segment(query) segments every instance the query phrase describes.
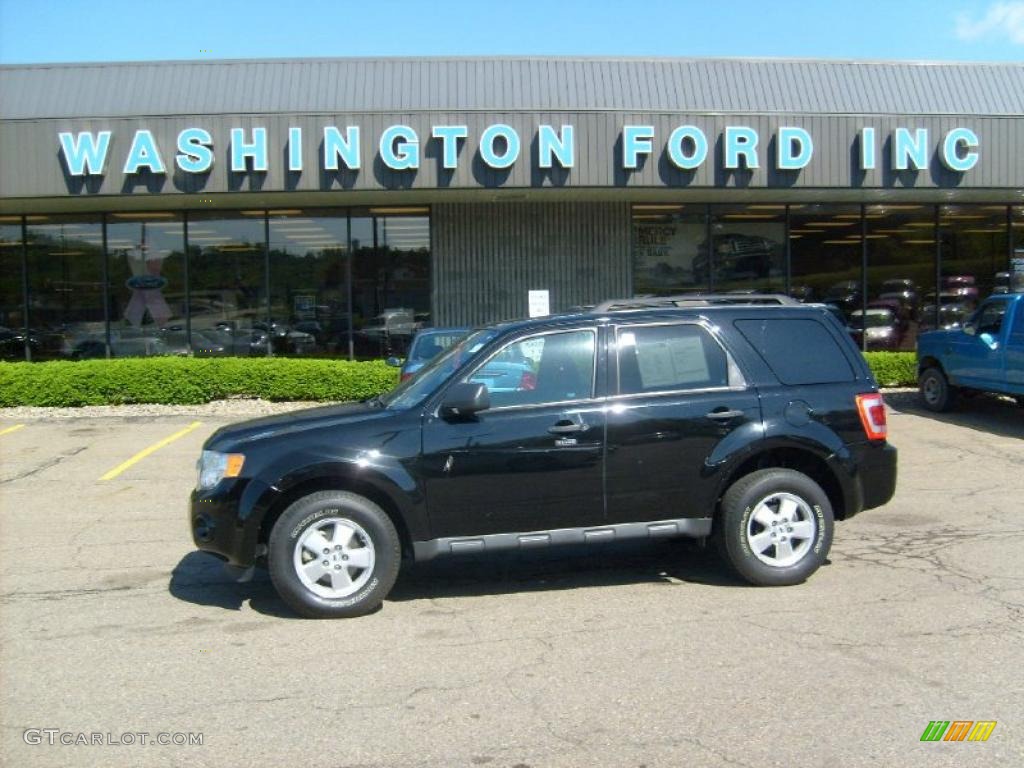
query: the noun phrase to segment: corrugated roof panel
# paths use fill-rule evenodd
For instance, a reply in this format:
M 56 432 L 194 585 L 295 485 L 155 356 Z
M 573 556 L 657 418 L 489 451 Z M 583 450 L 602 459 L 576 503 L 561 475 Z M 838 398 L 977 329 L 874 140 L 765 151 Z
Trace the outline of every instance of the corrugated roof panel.
M 506 58 L 448 59 L 349 59 L 173 62 L 13 66 L 0 67 L 0 118 L 17 119 L 192 114 L 449 110 L 601 110 L 713 112 L 771 112 L 1024 115 L 1024 64 L 937 64 L 767 60 Z

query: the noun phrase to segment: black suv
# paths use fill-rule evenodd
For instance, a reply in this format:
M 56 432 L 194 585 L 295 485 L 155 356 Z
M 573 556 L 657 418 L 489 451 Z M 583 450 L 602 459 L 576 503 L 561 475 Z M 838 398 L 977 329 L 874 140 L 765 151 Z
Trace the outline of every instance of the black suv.
M 871 373 L 844 329 L 825 308 L 778 297 L 706 297 L 606 302 L 586 312 L 499 324 L 475 331 L 388 394 L 361 403 L 323 407 L 223 427 L 208 439 L 199 464 L 199 483 L 191 498 L 190 524 L 197 547 L 225 558 L 237 571 L 265 561 L 280 596 L 300 614 L 317 617 L 355 616 L 377 608 L 393 586 L 403 558 L 421 560 L 452 554 L 678 536 L 716 539 L 725 558 L 744 579 L 757 585 L 788 585 L 804 581 L 827 559 L 835 521 L 886 503 L 895 492 L 896 450 L 886 442 L 886 410 Z

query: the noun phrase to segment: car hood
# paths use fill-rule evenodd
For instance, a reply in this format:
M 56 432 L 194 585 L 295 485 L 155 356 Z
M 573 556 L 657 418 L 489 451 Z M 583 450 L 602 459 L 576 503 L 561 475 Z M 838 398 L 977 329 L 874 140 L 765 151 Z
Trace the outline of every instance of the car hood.
M 396 414 L 373 401 L 317 407 L 249 420 L 220 428 L 208 439 L 204 447 L 211 450 L 232 451 L 248 443 L 308 431 L 347 425 L 392 417 Z

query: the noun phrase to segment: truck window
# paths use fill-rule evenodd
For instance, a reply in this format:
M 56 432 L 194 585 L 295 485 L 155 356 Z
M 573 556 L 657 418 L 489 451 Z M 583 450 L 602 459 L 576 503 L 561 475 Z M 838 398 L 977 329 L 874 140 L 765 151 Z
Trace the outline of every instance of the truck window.
M 997 301 L 986 304 L 979 310 L 974 322 L 977 334 L 987 333 L 993 336 L 998 336 L 1001 330 L 1002 323 L 1007 309 L 1007 302 L 1003 301 Z

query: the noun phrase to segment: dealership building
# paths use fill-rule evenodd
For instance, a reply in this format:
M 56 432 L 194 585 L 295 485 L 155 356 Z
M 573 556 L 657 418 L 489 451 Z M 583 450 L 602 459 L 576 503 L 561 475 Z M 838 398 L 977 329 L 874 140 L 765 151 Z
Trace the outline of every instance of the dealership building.
M 1009 289 L 1024 263 L 1024 65 L 824 61 L 502 57 L 157 62 L 0 66 L 0 347 L 4 359 L 47 359 L 166 354 L 307 354 L 367 357 L 401 350 L 415 327 L 478 324 L 547 310 L 555 312 L 627 295 L 702 292 L 787 292 L 807 301 L 832 301 L 848 318 L 886 316 L 899 326 L 898 348 L 912 349 L 919 329 L 955 321 L 991 292 Z

